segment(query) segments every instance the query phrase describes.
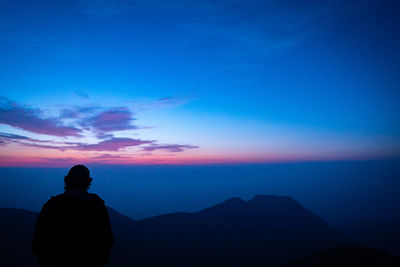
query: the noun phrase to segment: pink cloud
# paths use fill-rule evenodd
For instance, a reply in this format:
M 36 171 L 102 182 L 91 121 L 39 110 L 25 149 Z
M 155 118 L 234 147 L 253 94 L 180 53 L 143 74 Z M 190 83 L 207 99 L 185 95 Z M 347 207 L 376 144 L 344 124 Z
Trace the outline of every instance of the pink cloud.
M 59 119 L 55 118 L 41 118 L 41 110 L 20 106 L 7 100 L 1 99 L 3 100 L 0 104 L 0 124 L 5 124 L 14 127 L 22 129 L 33 133 L 64 137 L 68 136 L 72 136 L 79 137 L 82 130 L 72 127 L 64 126 Z
M 7 144 L 11 142 L 18 143 L 26 144 L 34 146 L 34 144 L 38 143 L 48 143 L 52 141 L 44 141 L 35 139 L 25 136 L 14 134 L 0 132 L 0 138 L 1 144 Z M 26 143 L 21 141 L 25 141 L 34 142 L 32 143 Z M 40 145 L 38 144 L 38 146 L 44 147 L 44 145 Z
M 44 141 L 32 139 L 24 136 L 15 135 L 4 133 L 0 133 L 0 145 L 6 144 L 11 141 L 26 146 L 39 148 L 52 149 L 56 149 L 62 151 L 68 150 L 91 151 L 119 151 L 124 148 L 144 145 L 146 144 L 150 145 L 142 148 L 142 152 L 143 151 L 149 152 L 157 150 L 165 150 L 169 152 L 182 152 L 186 149 L 191 149 L 198 148 L 198 146 L 172 144 L 174 145 L 158 145 L 153 142 L 155 141 L 126 138 L 121 138 L 113 137 L 95 144 L 88 144 L 77 142 L 58 142 Z
M 95 132 L 102 133 L 114 131 L 120 131 L 124 130 L 137 129 L 138 127 L 131 124 L 131 120 L 136 120 L 132 117 L 132 113 L 128 109 L 123 107 L 118 107 L 120 108 L 115 108 L 111 109 L 101 112 L 94 116 L 90 118 L 86 119 L 81 122 L 82 126 L 92 128 Z
M 33 147 L 51 149 L 56 149 L 62 151 L 68 150 L 91 151 L 118 151 L 124 148 L 143 145 L 144 144 L 148 144 L 154 141 L 149 141 L 136 139 L 126 138 L 110 138 L 112 139 L 105 140 L 95 144 L 91 144 L 68 142 L 64 142 L 65 146 L 47 145 L 40 143 L 32 142 L 26 143 L 28 142 L 18 142 L 18 143 L 26 146 Z M 56 143 L 60 145 L 60 142 Z M 31 141 L 33 140 L 28 140 Z
M 34 139 L 25 136 L 7 133 L 0 133 L 0 145 L 5 145 L 11 142 L 21 144 L 25 146 L 50 149 L 56 149 L 62 151 L 69 150 L 92 151 L 119 151 L 119 150 L 127 147 L 138 146 L 145 144 L 153 143 L 153 141 L 142 140 L 129 138 L 119 138 L 113 137 L 95 144 L 88 144 L 77 142 L 60 142 L 46 141 Z

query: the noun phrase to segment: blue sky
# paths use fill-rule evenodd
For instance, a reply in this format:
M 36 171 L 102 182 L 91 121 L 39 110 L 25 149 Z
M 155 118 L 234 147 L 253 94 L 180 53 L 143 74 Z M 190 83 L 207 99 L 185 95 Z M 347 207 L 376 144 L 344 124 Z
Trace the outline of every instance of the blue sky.
M 177 1 L 83 0 L 77 1 L 1 1 L 0 9 L 0 93 L 2 97 L 0 115 L 1 143 L 4 147 L 0 157 L 2 165 L 26 162 L 36 164 L 51 159 L 68 162 L 85 159 L 91 162 L 100 158 L 109 163 L 124 158 L 123 163 L 163 162 L 168 163 L 229 162 L 379 158 L 398 156 L 400 151 L 400 110 L 397 106 L 400 98 L 399 78 L 400 60 L 399 14 L 400 4 L 394 1 Z M 59 135 L 64 126 L 77 129 L 79 136 Z M 105 126 L 101 131 L 95 124 L 105 120 Z M 42 126 L 55 128 L 44 132 L 38 129 Z M 20 154 L 28 148 L 31 152 L 28 156 Z M 80 115 L 65 117 L 67 111 Z M 15 124 L 15 115 L 22 121 Z M 41 153 L 48 156 L 38 158 Z

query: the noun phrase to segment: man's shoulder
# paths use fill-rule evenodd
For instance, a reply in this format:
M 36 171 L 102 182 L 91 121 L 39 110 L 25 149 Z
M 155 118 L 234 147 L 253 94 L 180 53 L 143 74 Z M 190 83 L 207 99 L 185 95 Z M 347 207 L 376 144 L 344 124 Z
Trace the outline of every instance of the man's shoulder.
M 63 193 L 53 196 L 49 197 L 51 198 L 44 204 L 45 208 L 46 206 L 50 207 L 66 201 L 67 200 L 65 194 Z
M 92 193 L 88 193 L 90 199 L 95 201 L 100 202 L 103 204 L 104 204 L 104 200 L 101 198 L 96 194 Z
M 49 197 L 51 198 L 45 203 L 47 204 L 51 204 L 60 200 L 64 199 L 64 193 L 59 194 L 54 196 Z
M 104 203 L 104 200 L 98 196 L 99 195 L 93 193 L 77 194 L 72 194 L 69 192 L 65 192 L 55 196 L 51 196 L 51 197 L 47 202 L 46 204 L 50 204 L 62 202 L 66 201 L 70 201 L 74 199 L 77 200 L 90 201 L 98 203 Z

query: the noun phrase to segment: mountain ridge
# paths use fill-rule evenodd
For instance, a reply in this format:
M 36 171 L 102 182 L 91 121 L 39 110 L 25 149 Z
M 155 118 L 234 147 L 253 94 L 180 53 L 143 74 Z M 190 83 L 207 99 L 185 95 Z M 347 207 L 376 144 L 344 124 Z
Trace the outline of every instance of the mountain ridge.
M 325 223 L 320 217 L 303 207 L 300 203 L 289 197 L 269 195 L 258 195 L 247 201 L 236 197 L 193 213 L 183 212 L 164 214 L 139 220 L 134 220 L 109 207 L 109 213 L 116 241 L 113 250 L 109 266 L 161 266 L 275 266 L 326 248 L 348 243 L 345 237 Z M 7 264 L 19 266 L 35 266 L 35 258 L 30 252 L 30 244 L 37 213 L 21 209 L 0 209 L 0 219 L 7 217 L 13 217 L 12 222 L 1 226 L 4 239 L 0 243 L 1 248 L 5 248 L 3 258 L 8 258 Z M 22 265 L 14 264 L 20 260 L 24 261 Z M 17 234 L 23 228 L 23 235 Z M 25 215 L 13 216 L 20 213 Z M 20 254 L 26 255 L 21 258 Z M 17 252 L 13 252 L 13 247 Z

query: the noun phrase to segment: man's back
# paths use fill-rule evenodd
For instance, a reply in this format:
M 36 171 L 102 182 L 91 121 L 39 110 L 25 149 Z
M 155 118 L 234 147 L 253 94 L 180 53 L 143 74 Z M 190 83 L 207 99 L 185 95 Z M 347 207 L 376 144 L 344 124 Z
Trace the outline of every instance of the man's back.
M 88 193 L 82 190 L 76 189 L 69 189 L 64 193 L 50 199 L 43 207 L 36 224 L 33 245 L 33 252 L 38 255 L 39 260 L 43 266 L 101 266 L 108 261 L 113 241 L 110 223 L 107 211 L 103 201 L 97 195 Z

